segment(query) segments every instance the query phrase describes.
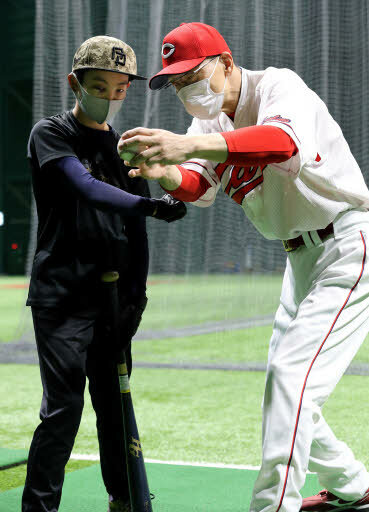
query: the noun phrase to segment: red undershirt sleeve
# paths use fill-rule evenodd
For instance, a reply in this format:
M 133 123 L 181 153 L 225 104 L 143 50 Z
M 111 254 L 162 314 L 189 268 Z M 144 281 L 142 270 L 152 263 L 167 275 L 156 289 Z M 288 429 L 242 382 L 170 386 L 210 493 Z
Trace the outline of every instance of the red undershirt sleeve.
M 226 141 L 228 149 L 228 157 L 224 164 L 246 166 L 258 166 L 263 167 L 272 163 L 278 163 L 286 161 L 298 152 L 298 148 L 292 138 L 283 130 L 274 126 L 260 126 L 258 125 L 245 128 L 241 128 L 230 132 L 222 132 L 221 134 Z M 200 173 L 185 168 L 179 165 L 176 165 L 182 175 L 182 181 L 180 186 L 174 190 L 167 190 L 163 187 L 163 189 L 177 199 L 189 202 L 194 202 L 204 195 L 211 185 Z
M 179 165 L 176 165 L 182 175 L 182 180 L 181 184 L 177 189 L 173 190 L 166 190 L 163 186 L 162 188 L 167 192 L 177 199 L 187 202 L 194 202 L 198 200 L 211 186 L 207 180 L 200 174 L 198 172 L 187 169 Z
M 225 163 L 232 165 L 248 165 L 252 166 L 256 165 L 263 166 L 273 163 L 278 163 L 283 162 L 289 159 L 298 152 L 298 148 L 292 138 L 283 130 L 274 126 L 257 125 L 244 128 L 240 128 L 230 132 L 222 132 L 221 134 L 226 141 L 228 149 L 228 156 Z

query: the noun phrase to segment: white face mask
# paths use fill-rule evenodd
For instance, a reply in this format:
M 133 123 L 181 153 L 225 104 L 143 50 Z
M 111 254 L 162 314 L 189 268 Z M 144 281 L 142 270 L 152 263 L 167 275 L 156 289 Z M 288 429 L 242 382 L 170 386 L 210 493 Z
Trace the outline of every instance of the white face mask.
M 187 112 L 192 116 L 201 119 L 214 119 L 220 114 L 224 100 L 224 94 L 227 77 L 225 79 L 223 90 L 216 94 L 211 88 L 210 81 L 214 73 L 220 57 L 218 57 L 216 64 L 210 77 L 199 81 L 181 88 L 178 92 L 177 95 L 184 105 Z
M 124 99 L 120 100 L 110 100 L 96 97 L 87 92 L 79 82 L 75 74 L 74 75 L 79 85 L 81 96 L 74 94 L 82 111 L 91 119 L 102 125 L 107 120 L 111 121 L 120 109 L 122 106 Z

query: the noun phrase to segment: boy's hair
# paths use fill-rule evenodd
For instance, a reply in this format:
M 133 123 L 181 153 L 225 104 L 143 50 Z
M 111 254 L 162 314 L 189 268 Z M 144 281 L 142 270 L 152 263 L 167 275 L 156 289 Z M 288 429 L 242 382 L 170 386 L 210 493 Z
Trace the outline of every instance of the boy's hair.
M 83 81 L 85 73 L 89 70 L 88 69 L 78 69 L 74 71 L 75 76 L 76 75 L 78 82 L 82 85 L 83 85 Z

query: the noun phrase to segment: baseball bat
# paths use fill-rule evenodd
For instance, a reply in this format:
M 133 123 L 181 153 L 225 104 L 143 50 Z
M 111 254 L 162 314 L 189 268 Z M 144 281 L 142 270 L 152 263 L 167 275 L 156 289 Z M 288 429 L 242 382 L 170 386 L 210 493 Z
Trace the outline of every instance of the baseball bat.
M 129 486 L 130 499 L 132 512 L 152 512 L 151 500 L 142 449 L 138 432 L 130 389 L 128 373 L 124 349 L 119 351 L 118 359 L 117 363 L 124 431 L 126 454 L 126 463 Z M 119 305 L 117 285 L 117 281 L 120 273 L 113 271 L 102 273 L 101 281 L 107 285 L 109 306 L 111 309 L 111 330 L 115 347 L 119 346 L 119 329 L 118 325 Z

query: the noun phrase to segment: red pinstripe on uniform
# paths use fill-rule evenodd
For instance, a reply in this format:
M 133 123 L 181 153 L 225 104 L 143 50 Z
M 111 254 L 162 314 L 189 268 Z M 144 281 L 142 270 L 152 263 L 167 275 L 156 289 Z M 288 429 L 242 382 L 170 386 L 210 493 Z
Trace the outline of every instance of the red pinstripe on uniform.
M 287 484 L 289 471 L 293 455 L 293 453 L 301 410 L 304 391 L 305 391 L 307 380 L 313 366 L 326 341 L 331 333 L 338 319 L 344 308 L 348 302 L 351 295 L 353 291 L 358 284 L 362 276 L 364 269 L 365 265 L 366 253 L 366 244 L 362 232 L 360 233 L 364 247 L 364 253 L 362 263 L 361 271 L 359 276 L 353 287 L 351 289 L 343 305 L 336 316 L 326 336 L 320 346 L 311 363 L 305 378 L 300 397 L 300 400 L 295 425 L 293 437 L 289 459 L 287 465 L 285 478 L 282 493 L 278 507 L 276 512 L 279 512 L 283 501 Z

